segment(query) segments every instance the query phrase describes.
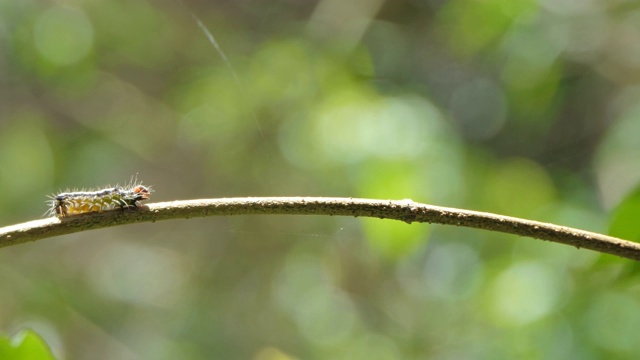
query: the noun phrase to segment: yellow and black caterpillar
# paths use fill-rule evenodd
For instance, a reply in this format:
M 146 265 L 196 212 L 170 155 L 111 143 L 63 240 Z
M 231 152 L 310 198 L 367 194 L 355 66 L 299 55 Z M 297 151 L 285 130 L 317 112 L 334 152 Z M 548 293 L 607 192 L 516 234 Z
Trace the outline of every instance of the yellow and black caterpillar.
M 137 182 L 125 187 L 116 186 L 95 191 L 80 191 L 66 192 L 50 197 L 50 208 L 46 214 L 62 217 L 87 213 L 107 211 L 117 209 L 135 208 L 141 205 L 140 201 L 149 200 L 152 189 Z

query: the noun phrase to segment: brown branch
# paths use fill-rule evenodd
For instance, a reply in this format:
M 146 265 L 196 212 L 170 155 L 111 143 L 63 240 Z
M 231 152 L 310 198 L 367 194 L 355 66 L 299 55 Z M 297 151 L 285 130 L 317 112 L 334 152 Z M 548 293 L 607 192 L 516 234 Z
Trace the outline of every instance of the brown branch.
M 345 198 L 294 197 L 275 197 L 271 198 L 231 198 L 178 201 L 151 204 L 137 209 L 137 211 L 125 210 L 73 216 L 61 219 L 49 218 L 6 227 L 0 229 L 0 247 L 8 246 L 76 232 L 125 224 L 172 219 L 210 216 L 262 214 L 314 215 L 360 216 L 400 220 L 408 223 L 417 222 L 463 226 L 507 233 L 555 242 L 596 251 L 635 260 L 640 260 L 640 244 L 596 233 L 545 223 L 488 213 L 435 206 L 418 203 L 408 200 L 399 201 Z

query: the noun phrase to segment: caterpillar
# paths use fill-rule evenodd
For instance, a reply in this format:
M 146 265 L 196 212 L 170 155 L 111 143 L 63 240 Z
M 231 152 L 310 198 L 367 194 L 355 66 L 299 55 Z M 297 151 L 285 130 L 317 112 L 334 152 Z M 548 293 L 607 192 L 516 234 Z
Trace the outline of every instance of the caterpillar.
M 141 201 L 148 200 L 152 191 L 150 187 L 143 186 L 141 182 L 133 181 L 125 187 L 116 186 L 95 191 L 82 191 L 64 192 L 49 197 L 50 207 L 46 215 L 55 215 L 59 217 L 120 209 L 135 208 L 141 205 Z

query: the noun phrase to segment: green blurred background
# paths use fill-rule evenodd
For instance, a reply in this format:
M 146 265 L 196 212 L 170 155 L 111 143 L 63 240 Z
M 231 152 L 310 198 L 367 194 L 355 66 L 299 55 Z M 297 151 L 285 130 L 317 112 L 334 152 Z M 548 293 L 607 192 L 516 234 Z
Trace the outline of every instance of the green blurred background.
M 0 227 L 43 217 L 46 195 L 68 188 L 87 188 L 127 182 L 133 174 L 156 189 L 151 201 L 242 196 L 341 196 L 400 199 L 493 212 L 567 225 L 639 240 L 640 192 L 636 189 L 640 176 L 640 4 L 636 1 L 521 0 L 193 1 L 72 1 L 0 0 Z M 545 242 L 484 231 L 366 219 L 330 217 L 246 216 L 181 220 L 118 227 L 60 237 L 0 250 L 0 333 L 10 334 L 28 326 L 40 334 L 60 359 L 498 359 L 634 358 L 640 351 L 640 289 L 637 265 L 631 261 Z M 233 66 L 231 71 L 192 17 L 195 13 L 212 32 Z

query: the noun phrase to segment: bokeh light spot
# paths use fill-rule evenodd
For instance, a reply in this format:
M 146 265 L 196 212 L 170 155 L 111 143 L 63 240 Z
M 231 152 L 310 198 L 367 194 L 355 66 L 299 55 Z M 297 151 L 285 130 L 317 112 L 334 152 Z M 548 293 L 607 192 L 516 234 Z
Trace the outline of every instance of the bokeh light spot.
M 426 260 L 424 270 L 424 279 L 430 294 L 435 297 L 447 300 L 457 300 L 465 298 L 474 294 L 477 290 L 483 278 L 483 267 L 476 251 L 467 245 L 456 243 L 438 245 L 433 247 Z
M 476 79 L 462 85 L 454 92 L 449 105 L 450 112 L 457 121 L 467 137 L 474 139 L 488 139 L 497 133 L 504 125 L 507 113 L 507 103 L 504 93 L 499 85 L 492 81 L 485 79 Z
M 500 324 L 508 326 L 518 326 L 525 325 L 541 318 L 551 313 L 558 302 L 560 293 L 558 277 L 554 272 L 542 263 L 534 262 L 524 262 L 512 266 L 503 271 L 495 280 L 491 288 L 489 311 L 492 315 L 494 321 Z
M 66 6 L 55 6 L 43 12 L 37 19 L 34 25 L 33 34 L 35 45 L 39 52 L 43 56 L 53 63 L 62 66 L 66 66 L 74 64 L 85 58 L 92 48 L 93 44 L 93 26 L 87 16 L 79 9 Z
M 88 274 L 91 283 L 100 294 L 119 300 L 139 304 L 146 304 L 158 306 L 170 306 L 179 301 L 184 294 L 187 283 L 188 268 L 177 253 L 158 248 L 141 246 L 127 243 L 114 242 L 98 255 Z

